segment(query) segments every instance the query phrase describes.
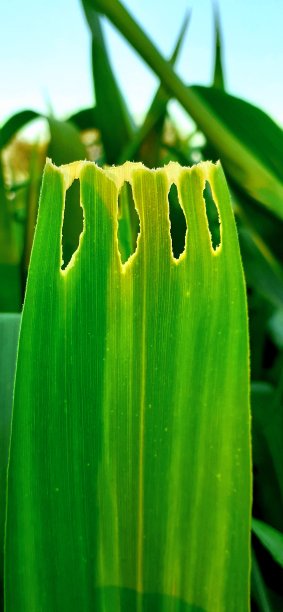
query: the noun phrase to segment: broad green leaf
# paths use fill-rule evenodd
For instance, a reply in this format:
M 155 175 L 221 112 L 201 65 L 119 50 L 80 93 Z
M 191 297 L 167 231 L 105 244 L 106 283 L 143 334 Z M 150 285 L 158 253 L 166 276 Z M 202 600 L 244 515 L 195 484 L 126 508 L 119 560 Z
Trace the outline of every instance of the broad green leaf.
M 270 553 L 276 562 L 280 564 L 283 568 L 283 533 L 275 529 L 271 526 L 260 520 L 253 518 L 252 521 L 252 529 L 255 534 L 259 539 L 263 545 Z
M 82 0 L 82 4 L 85 14 L 92 36 L 92 64 L 96 103 L 96 111 L 99 118 L 99 122 L 107 163 L 112 164 L 116 162 L 121 152 L 131 139 L 133 135 L 133 127 L 131 118 L 124 99 L 118 85 L 109 60 L 99 16 L 92 6 L 86 0 Z
M 164 612 L 246 612 L 249 607 L 250 465 L 247 316 L 243 274 L 230 200 L 221 166 L 208 163 L 185 169 L 174 163 L 153 172 L 138 163 L 102 170 L 87 161 L 63 167 L 46 166 L 25 299 L 18 356 L 9 469 L 6 547 L 6 612 L 32 612 L 71 609 L 102 612 L 158 610 Z M 65 192 L 75 178 L 80 180 L 84 227 L 78 250 L 66 270 L 62 272 L 61 234 Z M 118 193 L 126 180 L 131 183 L 141 226 L 136 251 L 123 267 L 118 250 Z M 172 183 L 176 184 L 187 222 L 186 249 L 177 262 L 172 255 L 169 219 L 168 192 Z M 221 221 L 221 245 L 213 251 L 202 194 L 208 179 Z
M 20 314 L 4 314 L 0 313 L 0 551 L 0 581 L 3 581 L 3 559 L 4 537 L 5 506 L 6 500 L 6 481 L 10 432 L 12 409 L 12 401 L 14 378 L 16 363 L 16 355 L 18 340 L 20 320 Z M 0 609 L 1 607 L 1 599 L 0 601 Z
M 283 219 L 283 181 L 282 158 L 283 139 L 282 130 L 262 111 L 250 104 L 227 94 L 221 90 L 199 86 L 187 87 L 176 74 L 168 61 L 163 58 L 154 45 L 118 0 L 84 0 L 107 16 L 154 71 L 170 94 L 180 102 L 204 133 L 219 155 L 224 167 L 231 176 L 235 180 L 253 197 L 266 206 L 279 217 Z

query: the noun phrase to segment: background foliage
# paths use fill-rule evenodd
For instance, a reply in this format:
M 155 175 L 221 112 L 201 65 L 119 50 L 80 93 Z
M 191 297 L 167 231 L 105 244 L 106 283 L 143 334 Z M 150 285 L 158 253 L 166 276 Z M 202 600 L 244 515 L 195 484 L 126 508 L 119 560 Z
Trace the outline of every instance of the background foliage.
M 81 0 L 92 36 L 92 58 L 95 105 L 82 109 L 64 121 L 48 116 L 44 117 L 49 127 L 50 138 L 46 144 L 28 143 L 21 139 L 20 129 L 40 115 L 33 109 L 26 109 L 9 118 L 2 126 L 0 133 L 0 298 L 1 332 L 0 362 L 2 367 L 1 428 L 7 441 L 11 398 L 11 376 L 3 374 L 7 368 L 11 374 L 14 360 L 17 318 L 6 313 L 21 313 L 35 224 L 42 171 L 47 154 L 57 165 L 79 159 L 91 159 L 100 165 L 121 163 L 127 159 L 141 161 L 150 167 L 159 167 L 174 159 L 186 166 L 203 159 L 221 160 L 229 183 L 237 224 L 248 291 L 251 357 L 253 450 L 254 468 L 252 602 L 255 610 L 274 611 L 283 609 L 282 569 L 283 493 L 282 431 L 283 421 L 283 268 L 282 264 L 283 250 L 282 234 L 283 226 L 283 132 L 262 110 L 232 96 L 226 91 L 222 63 L 221 39 L 217 17 L 215 21 L 215 65 L 211 87 L 188 86 L 175 75 L 174 67 L 190 18 L 184 21 L 171 61 L 166 61 L 116 0 Z M 103 11 L 160 78 L 160 85 L 141 126 L 135 124 L 111 66 L 97 9 Z M 76 249 L 82 226 L 77 187 L 75 183 L 68 195 L 63 231 L 65 262 Z M 168 102 L 172 97 L 177 99 L 195 122 L 196 129 L 185 140 L 168 113 Z M 5 491 L 5 463 L 8 455 L 6 449 L 1 457 L 1 487 Z M 172 198 L 172 204 L 182 235 L 182 220 Z

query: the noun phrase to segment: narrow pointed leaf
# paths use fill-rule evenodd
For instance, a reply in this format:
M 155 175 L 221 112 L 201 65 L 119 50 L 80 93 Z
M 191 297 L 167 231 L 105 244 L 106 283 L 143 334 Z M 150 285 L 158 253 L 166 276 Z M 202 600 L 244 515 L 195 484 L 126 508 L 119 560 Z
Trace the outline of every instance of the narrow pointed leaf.
M 122 163 L 129 159 L 132 160 L 137 160 L 137 154 L 142 144 L 146 142 L 150 139 L 150 143 L 147 147 L 150 153 L 150 148 L 152 144 L 152 140 L 149 135 L 153 133 L 159 149 L 166 113 L 167 107 L 170 97 L 162 85 L 160 85 L 153 99 L 144 121 L 122 153 L 119 159 L 119 163 Z M 186 13 L 176 45 L 170 60 L 171 65 L 174 65 L 178 57 L 190 20 L 190 13 Z M 144 149 L 143 151 L 142 159 L 148 164 L 148 159 L 145 160 Z M 156 166 L 156 160 L 150 166 Z
M 154 45 L 118 0 L 85 0 L 107 16 L 154 71 L 170 94 L 179 101 L 195 121 L 218 153 L 225 169 L 252 196 L 257 199 L 282 219 L 283 215 L 283 180 L 282 159 L 283 137 L 282 131 L 265 113 L 254 106 L 217 89 L 198 86 L 188 88 L 175 73 L 169 62 L 165 60 Z
M 270 553 L 276 562 L 283 567 L 283 533 L 275 529 L 271 526 L 260 520 L 253 518 L 252 521 L 252 529 L 255 534 L 261 542 Z
M 6 612 L 67 611 L 71 609 L 102 612 L 159 610 L 163 612 L 248 612 L 249 605 L 250 458 L 248 392 L 248 354 L 246 302 L 238 242 L 228 191 L 221 166 L 205 163 L 189 169 L 175 164 L 153 172 L 136 163 L 104 171 L 89 162 L 56 168 L 48 162 L 45 171 L 23 315 L 18 356 L 9 471 L 6 546 Z M 65 192 L 75 178 L 79 178 L 85 227 L 76 253 L 66 270 L 62 272 L 61 234 Z M 123 267 L 118 248 L 118 194 L 125 180 L 131 183 L 141 229 L 136 251 Z M 170 234 L 168 196 L 171 183 L 176 183 L 187 222 L 186 250 L 177 262 L 173 259 Z M 213 251 L 202 194 L 208 179 L 221 221 L 221 245 Z
M 221 33 L 219 13 L 218 6 L 214 3 L 214 26 L 215 48 L 214 67 L 213 86 L 221 90 L 225 90 L 225 82 L 223 64 L 222 39 Z
M 82 3 L 86 17 L 92 36 L 92 58 L 93 78 L 95 90 L 96 106 L 107 163 L 112 164 L 116 162 L 121 152 L 133 136 L 133 131 L 132 120 L 112 69 L 108 55 L 100 22 L 100 18 L 96 11 L 87 0 L 83 0 Z

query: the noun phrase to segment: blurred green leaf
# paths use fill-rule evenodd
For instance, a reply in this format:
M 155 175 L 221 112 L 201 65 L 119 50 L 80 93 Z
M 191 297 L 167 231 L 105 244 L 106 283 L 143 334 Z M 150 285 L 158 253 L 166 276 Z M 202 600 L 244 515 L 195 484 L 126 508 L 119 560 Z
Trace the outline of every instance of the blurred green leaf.
M 283 134 L 281 129 L 262 111 L 250 104 L 217 89 L 198 86 L 188 88 L 174 72 L 169 62 L 165 60 L 154 45 L 118 0 L 85 0 L 108 17 L 132 45 L 154 71 L 170 94 L 181 103 L 197 124 L 217 151 L 226 170 L 248 193 L 271 210 L 282 219 L 283 215 L 283 175 L 282 160 Z
M 264 581 L 264 579 L 254 551 L 252 551 L 252 556 L 251 579 L 251 590 L 252 598 L 257 602 L 258 608 L 258 612 L 274 612 L 274 609 L 270 602 L 269 597 L 268 590 Z
M 256 381 L 265 381 L 265 360 L 268 322 L 274 311 L 274 307 L 272 303 L 261 295 L 256 290 L 249 288 L 248 298 L 249 318 L 249 329 L 251 353 L 251 380 Z
M 283 531 L 283 473 L 282 450 L 282 442 L 283 420 L 281 379 L 278 384 L 278 389 L 274 389 L 271 385 L 264 382 L 253 382 L 251 388 L 252 419 L 253 447 L 253 458 L 255 470 L 254 481 L 254 503 L 256 503 L 257 513 L 267 522 L 271 524 L 276 528 Z
M 270 318 L 268 322 L 268 329 L 275 345 L 281 349 L 283 349 L 283 308 L 278 308 L 273 314 Z
M 270 553 L 276 562 L 283 568 L 283 533 L 280 532 L 264 522 L 254 518 L 252 520 L 252 530 L 259 539 L 263 545 Z
M 279 262 L 283 262 L 283 243 L 282 239 L 283 231 L 283 221 L 277 217 L 268 209 L 266 207 L 260 206 L 258 202 L 250 197 L 234 183 L 233 184 L 232 189 L 233 197 L 236 192 L 236 196 L 237 208 L 240 204 L 242 218 L 244 215 L 244 223 L 249 225 L 262 240 L 268 249 Z
M 215 0 L 213 5 L 214 19 L 214 28 L 215 46 L 214 67 L 213 86 L 218 89 L 225 90 L 225 82 L 223 64 L 222 38 L 221 33 L 220 20 L 218 7 Z
M 35 119 L 41 118 L 43 116 L 36 111 L 30 110 L 25 110 L 19 112 L 15 114 L 7 120 L 5 124 L 1 127 L 0 132 L 0 149 L 6 146 L 10 142 L 11 138 L 15 136 L 16 132 L 26 125 L 28 123 Z
M 140 158 L 144 163 L 150 167 L 156 167 L 160 163 L 159 156 L 159 152 L 167 109 L 167 105 L 170 97 L 165 89 L 160 85 L 153 99 L 144 121 L 134 135 L 132 139 L 124 149 L 119 159 L 119 164 L 129 160 L 133 161 L 139 159 L 138 152 L 143 144 L 143 149 Z M 184 19 L 176 45 L 170 60 L 170 64 L 174 65 L 178 57 L 184 38 L 186 34 L 190 19 L 190 12 L 188 12 Z
M 251 228 L 250 224 L 239 224 L 238 229 L 241 251 L 243 259 L 246 278 L 249 285 L 278 308 L 283 306 L 283 268 L 264 243 L 261 237 Z
M 92 64 L 96 103 L 96 112 L 99 119 L 100 129 L 106 157 L 106 162 L 112 164 L 116 162 L 123 149 L 133 137 L 133 123 L 122 94 L 118 86 L 115 75 L 112 70 L 105 43 L 99 17 L 96 11 L 88 0 L 82 0 L 82 3 L 87 21 L 92 35 Z
M 9 208 L 9 204 L 6 193 L 1 156 L 0 150 L 0 312 L 17 312 L 21 306 L 21 280 L 17 246 L 15 240 L 12 218 Z
M 11 421 L 14 378 L 20 321 L 20 314 L 4 314 L 0 313 L 0 581 L 3 576 L 3 560 L 4 538 L 4 526 L 6 499 L 6 481 Z M 0 602 L 0 610 L 1 608 L 1 600 Z
M 91 107 L 80 110 L 69 117 L 68 121 L 74 124 L 78 130 L 82 131 L 86 130 L 95 129 L 100 129 L 99 116 L 96 107 Z
M 79 130 L 68 121 L 60 121 L 51 116 L 47 117 L 50 131 L 50 142 L 48 148 L 48 155 L 52 160 L 52 161 L 58 165 L 64 164 L 79 160 L 85 160 L 87 157 L 86 149 L 82 142 Z
M 0 263 L 16 263 L 16 252 L 13 239 L 12 230 L 12 220 L 11 215 L 9 209 L 9 205 L 6 192 L 5 186 L 4 171 L 2 161 L 2 155 L 0 150 Z
M 23 279 L 22 285 L 25 287 L 29 263 L 37 217 L 38 206 L 41 182 L 39 179 L 42 175 L 45 163 L 45 159 L 39 153 L 38 145 L 36 142 L 33 146 L 30 158 L 28 171 L 29 179 L 25 193 L 25 220 L 23 246 L 21 268 Z
M 0 263 L 0 312 L 20 312 L 22 305 L 22 297 L 21 274 L 20 264 L 14 264 Z

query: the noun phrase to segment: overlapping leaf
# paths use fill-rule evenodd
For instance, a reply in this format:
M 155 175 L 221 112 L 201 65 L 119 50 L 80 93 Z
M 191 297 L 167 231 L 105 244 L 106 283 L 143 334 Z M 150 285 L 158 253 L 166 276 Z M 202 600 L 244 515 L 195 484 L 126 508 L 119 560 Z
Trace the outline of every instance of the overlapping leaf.
M 196 86 L 188 88 L 175 73 L 170 63 L 163 58 L 154 45 L 118 0 L 86 0 L 87 3 L 106 15 L 134 47 L 160 79 L 163 85 L 173 97 L 181 103 L 204 133 L 219 155 L 227 172 L 252 196 L 258 200 L 282 219 L 283 215 L 283 181 L 282 158 L 283 137 L 282 130 L 262 111 L 250 104 L 227 94 L 219 89 Z

